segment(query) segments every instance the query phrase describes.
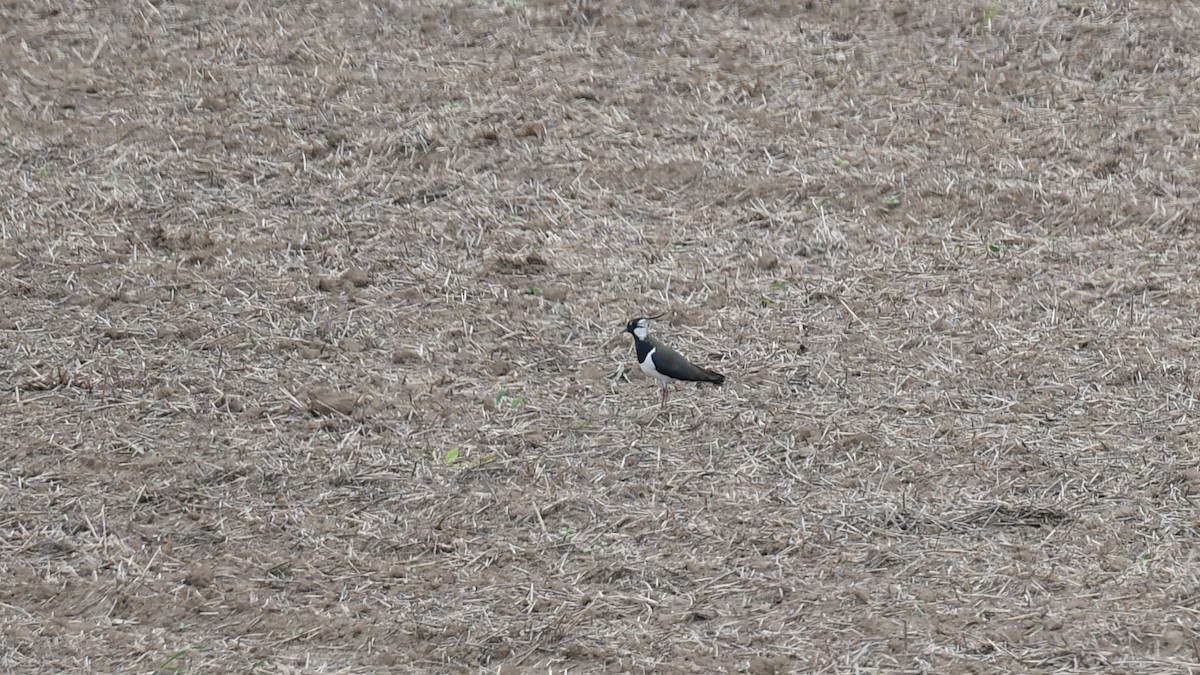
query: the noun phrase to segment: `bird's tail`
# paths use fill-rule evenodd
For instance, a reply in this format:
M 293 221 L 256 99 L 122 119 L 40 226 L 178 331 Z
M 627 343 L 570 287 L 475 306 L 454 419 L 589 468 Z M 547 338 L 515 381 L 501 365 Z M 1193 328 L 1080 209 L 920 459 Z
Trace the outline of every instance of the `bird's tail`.
M 705 376 L 705 381 L 710 382 L 717 386 L 719 386 L 723 384 L 725 380 L 725 376 L 721 374 L 711 370 L 700 368 Z

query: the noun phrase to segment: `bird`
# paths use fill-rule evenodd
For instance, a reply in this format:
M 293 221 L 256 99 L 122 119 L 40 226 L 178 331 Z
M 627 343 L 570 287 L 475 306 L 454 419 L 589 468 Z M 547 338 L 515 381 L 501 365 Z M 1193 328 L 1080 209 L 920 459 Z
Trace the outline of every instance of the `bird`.
M 649 336 L 648 326 L 649 321 L 661 318 L 661 314 L 653 317 L 635 317 L 628 322 L 625 331 L 633 336 L 637 359 L 642 371 L 659 382 L 662 394 L 661 406 L 665 407 L 668 396 L 668 386 L 671 381 L 683 381 L 708 382 L 718 386 L 724 383 L 725 378 L 722 374 L 694 365 L 679 353 L 655 340 Z

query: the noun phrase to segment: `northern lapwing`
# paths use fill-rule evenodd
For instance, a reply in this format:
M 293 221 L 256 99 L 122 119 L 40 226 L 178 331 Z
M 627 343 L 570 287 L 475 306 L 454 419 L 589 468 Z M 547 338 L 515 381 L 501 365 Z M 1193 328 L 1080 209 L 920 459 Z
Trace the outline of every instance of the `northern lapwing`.
M 724 383 L 725 377 L 719 373 L 694 365 L 676 351 L 660 343 L 649 336 L 648 321 L 660 318 L 662 314 L 652 317 L 639 317 L 628 321 L 625 331 L 633 335 L 637 358 L 642 371 L 659 382 L 662 394 L 662 406 L 665 406 L 668 396 L 668 386 L 671 381 L 683 381 L 708 382 L 718 386 Z

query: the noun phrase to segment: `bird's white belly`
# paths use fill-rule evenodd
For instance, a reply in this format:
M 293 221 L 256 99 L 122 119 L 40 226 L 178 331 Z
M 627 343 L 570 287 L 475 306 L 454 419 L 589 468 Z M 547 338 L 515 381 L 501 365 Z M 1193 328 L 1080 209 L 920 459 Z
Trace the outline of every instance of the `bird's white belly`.
M 639 363 L 641 370 L 647 375 L 657 380 L 661 383 L 666 384 L 670 379 L 660 373 L 654 368 L 652 357 L 656 349 L 651 349 L 644 360 Z

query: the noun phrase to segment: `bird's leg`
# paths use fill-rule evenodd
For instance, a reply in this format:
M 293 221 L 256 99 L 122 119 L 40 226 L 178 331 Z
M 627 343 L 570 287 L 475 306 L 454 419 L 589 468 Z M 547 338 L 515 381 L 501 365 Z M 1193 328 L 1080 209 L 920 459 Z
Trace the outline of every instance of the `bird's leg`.
M 660 407 L 664 407 L 667 401 L 668 395 L 668 388 L 665 386 L 661 387 L 662 397 L 662 401 Z

